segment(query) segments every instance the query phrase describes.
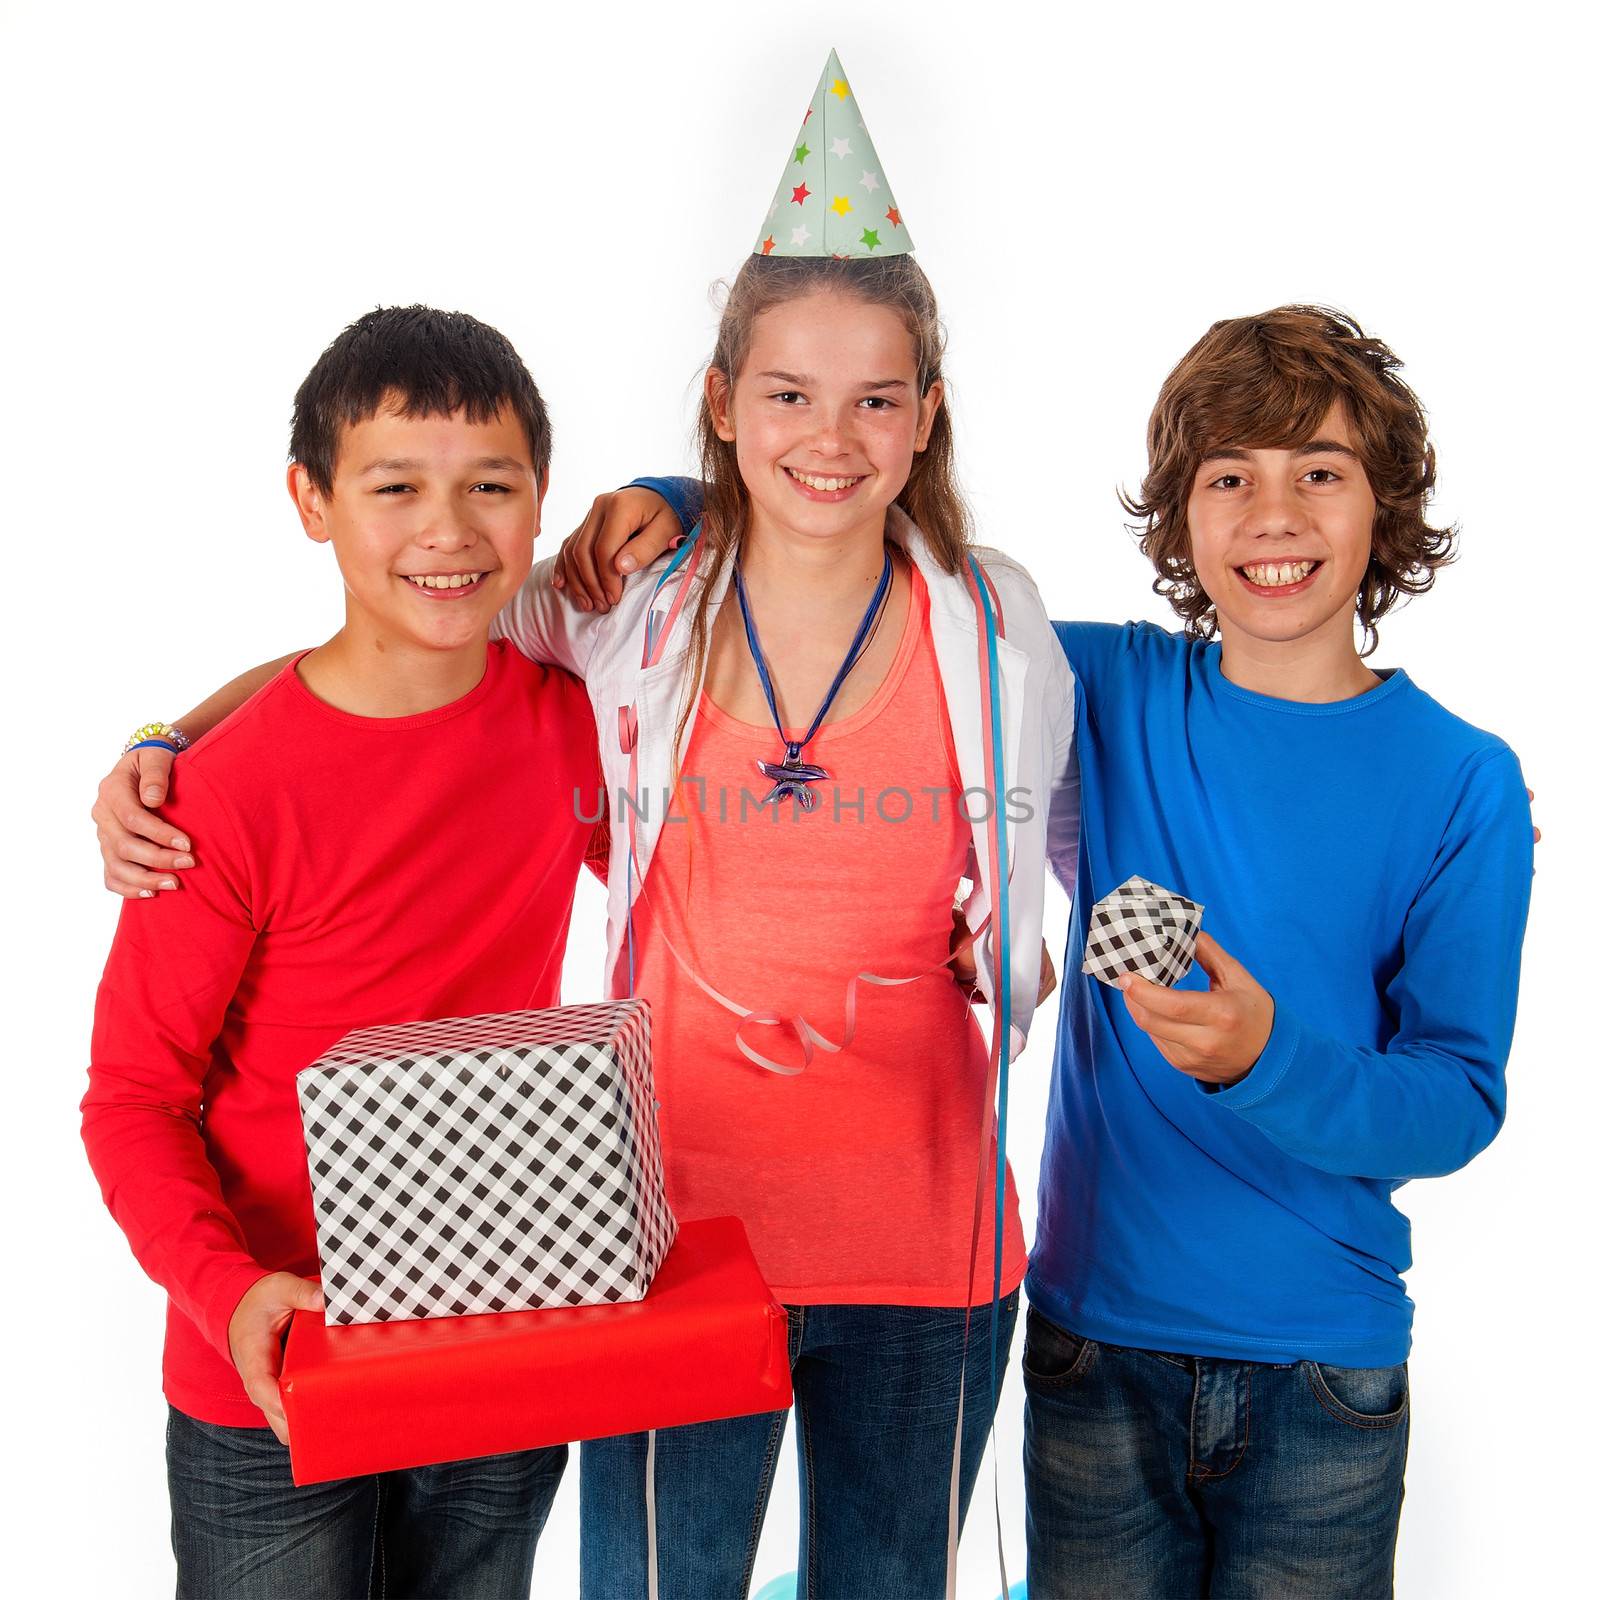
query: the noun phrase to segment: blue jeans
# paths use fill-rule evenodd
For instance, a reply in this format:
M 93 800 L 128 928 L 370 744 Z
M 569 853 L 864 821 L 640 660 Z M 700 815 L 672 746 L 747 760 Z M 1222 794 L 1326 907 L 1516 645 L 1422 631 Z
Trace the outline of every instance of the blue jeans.
M 1406 1367 L 1346 1369 L 1305 1361 L 1283 1366 L 1163 1353 L 1102 1344 L 1061 1329 L 1030 1308 L 1023 1359 L 1026 1410 L 1024 1460 L 1027 1504 L 1029 1600 L 1361 1600 L 1392 1595 L 1393 1561 L 1402 1496 L 1409 1421 Z
M 801 1524 L 797 1593 L 804 1600 L 938 1600 L 944 1593 L 950 1482 L 965 1316 L 962 1309 L 835 1305 L 789 1308 L 789 1348 L 798 1418 Z M 746 1595 L 788 1413 L 779 1412 L 662 1431 L 656 1436 L 657 1560 L 661 1600 L 737 1600 Z M 645 1595 L 648 1554 L 645 1514 L 646 1434 L 586 1442 L 581 1449 L 581 1593 L 586 1600 Z M 988 1305 L 973 1308 L 967 1349 L 959 1501 L 963 1519 L 981 1461 L 1017 1314 L 1017 1292 L 1001 1301 L 998 1384 L 990 1393 Z
M 169 1407 L 167 1453 L 178 1600 L 370 1600 L 379 1596 L 437 1600 L 528 1600 L 535 1549 L 566 1463 L 566 1446 L 298 1487 L 291 1480 L 288 1452 L 269 1430 L 205 1424 Z

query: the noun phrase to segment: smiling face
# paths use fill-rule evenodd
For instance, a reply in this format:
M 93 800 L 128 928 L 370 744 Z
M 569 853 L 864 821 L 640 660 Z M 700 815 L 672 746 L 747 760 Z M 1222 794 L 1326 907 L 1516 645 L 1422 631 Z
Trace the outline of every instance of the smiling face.
M 1353 627 L 1357 598 L 1369 563 L 1377 504 L 1341 406 L 1334 405 L 1309 443 L 1294 449 L 1226 447 L 1207 453 L 1198 466 L 1187 504 L 1186 517 L 1196 578 L 1215 605 L 1224 644 L 1231 634 L 1273 644 L 1341 638 L 1353 648 Z
M 544 486 L 536 479 L 526 432 L 507 410 L 484 422 L 469 422 L 464 412 L 411 418 L 387 404 L 375 415 L 342 430 L 331 494 L 322 494 L 299 463 L 290 468 L 289 485 L 309 537 L 333 545 L 346 589 L 346 633 L 384 648 L 442 653 L 483 648 L 492 619 L 517 590 L 530 568 Z
M 915 343 L 902 316 L 888 306 L 870 304 L 846 292 L 822 291 L 781 303 L 755 318 L 747 360 L 730 388 L 725 375 L 713 369 L 707 376 L 707 396 L 718 437 L 735 444 L 739 472 L 752 502 L 752 535 L 769 531 L 809 540 L 843 540 L 859 534 L 881 538 L 886 511 L 907 483 L 915 454 L 926 446 L 943 393 L 939 382 L 919 396 Z

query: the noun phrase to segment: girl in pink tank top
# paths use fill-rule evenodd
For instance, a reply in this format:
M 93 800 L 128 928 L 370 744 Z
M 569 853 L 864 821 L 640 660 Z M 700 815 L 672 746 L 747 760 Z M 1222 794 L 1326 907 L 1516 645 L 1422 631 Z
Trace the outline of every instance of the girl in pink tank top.
M 942 1593 L 953 1457 L 964 1515 L 998 1394 L 989 1372 L 996 1145 L 987 1123 L 988 1050 L 945 960 L 975 832 L 959 774 L 924 580 L 913 554 L 954 575 L 969 549 L 940 374 L 942 339 L 931 288 L 908 254 L 870 261 L 752 257 L 733 285 L 706 381 L 699 422 L 707 488 L 697 572 L 674 628 L 686 652 L 671 805 L 633 905 L 629 956 L 616 977 L 652 1002 L 656 1083 L 670 1199 L 682 1218 L 738 1214 L 772 1288 L 788 1307 L 802 1470 L 802 1592 L 838 1596 Z M 744 1594 L 786 1418 L 782 1413 L 661 1432 L 654 1469 L 659 1593 L 668 1600 Z M 643 1592 L 646 1439 L 637 1435 L 583 1446 L 584 1592 Z M 1008 1350 L 1026 1258 L 1010 1173 L 1001 1218 L 1000 1367 Z M 789 1026 L 742 1027 L 716 995 Z M 861 973 L 919 981 L 859 986 L 853 1017 L 846 1005 L 852 979 Z M 988 1195 L 974 1240 L 975 1197 Z

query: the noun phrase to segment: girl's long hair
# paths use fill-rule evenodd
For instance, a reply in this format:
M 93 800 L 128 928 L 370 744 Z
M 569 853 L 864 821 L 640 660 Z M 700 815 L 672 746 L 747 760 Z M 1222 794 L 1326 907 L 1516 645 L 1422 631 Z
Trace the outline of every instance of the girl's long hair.
M 931 284 L 911 255 L 873 259 L 749 257 L 729 289 L 709 367 L 714 380 L 732 387 L 746 365 L 757 317 L 778 305 L 819 292 L 845 293 L 869 304 L 887 306 L 900 314 L 914 343 L 920 397 L 942 376 L 946 339 Z M 689 670 L 685 677 L 686 695 L 676 730 L 675 749 L 681 743 L 709 652 L 709 601 L 723 572 L 737 555 L 749 525 L 751 498 L 738 470 L 736 444 L 719 438 L 709 400 L 703 391 L 699 407 L 697 439 L 705 490 L 697 595 L 691 613 Z M 937 564 L 952 574 L 959 572 L 969 541 L 969 516 L 956 481 L 951 413 L 947 389 L 925 448 L 915 455 L 907 482 L 895 501 L 922 533 Z

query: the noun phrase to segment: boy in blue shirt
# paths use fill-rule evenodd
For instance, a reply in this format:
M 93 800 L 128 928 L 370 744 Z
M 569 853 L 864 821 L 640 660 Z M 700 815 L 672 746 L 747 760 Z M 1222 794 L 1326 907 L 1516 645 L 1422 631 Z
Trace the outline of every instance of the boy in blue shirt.
M 1517 757 L 1504 743 L 1453 716 L 1399 671 L 1371 672 L 1355 647 L 1400 596 L 1427 589 L 1451 542 L 1423 518 L 1435 468 L 1422 411 L 1385 346 L 1336 313 L 1296 306 L 1215 325 L 1167 378 L 1149 425 L 1150 468 L 1132 512 L 1143 519 L 1142 544 L 1186 628 L 1056 624 L 1077 681 L 1083 825 L 1028 1292 L 1024 1380 L 1031 1596 L 1362 1596 L 1390 1594 L 1408 1432 L 1409 1224 L 1393 1202 L 1400 1183 L 1460 1168 L 1499 1131 L 1532 866 L 1533 832 Z M 1092 905 L 1136 873 L 1206 906 L 1196 968 L 1172 990 L 1124 977 L 1120 992 L 1079 974 Z

